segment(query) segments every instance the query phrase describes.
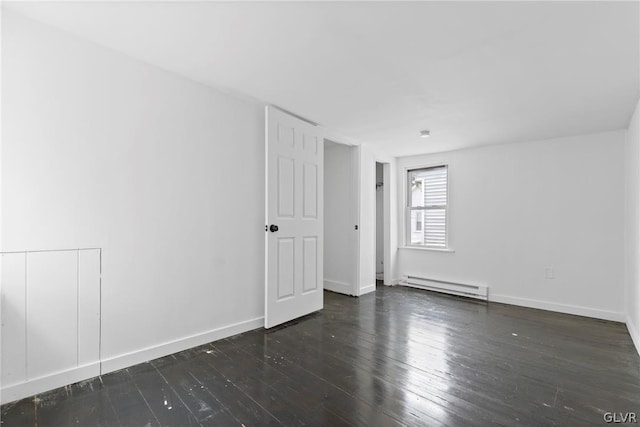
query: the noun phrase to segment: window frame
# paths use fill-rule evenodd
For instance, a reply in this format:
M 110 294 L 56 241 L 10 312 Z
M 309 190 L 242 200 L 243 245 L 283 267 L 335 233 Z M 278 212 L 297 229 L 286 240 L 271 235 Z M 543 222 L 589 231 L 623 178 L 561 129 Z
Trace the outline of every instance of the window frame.
M 453 252 L 450 246 L 450 193 L 450 180 L 451 166 L 447 163 L 441 162 L 436 164 L 409 166 L 404 168 L 404 184 L 405 188 L 404 197 L 405 201 L 404 230 L 404 248 L 413 249 L 433 251 L 438 251 Z M 420 207 L 411 207 L 412 198 L 411 191 L 410 174 L 416 171 L 440 168 L 446 168 L 446 181 L 447 199 L 445 205 L 436 205 Z M 411 216 L 413 211 L 424 211 L 432 209 L 445 209 L 445 246 L 421 245 L 411 244 L 412 223 Z M 424 218 L 423 220 L 423 231 L 424 229 Z

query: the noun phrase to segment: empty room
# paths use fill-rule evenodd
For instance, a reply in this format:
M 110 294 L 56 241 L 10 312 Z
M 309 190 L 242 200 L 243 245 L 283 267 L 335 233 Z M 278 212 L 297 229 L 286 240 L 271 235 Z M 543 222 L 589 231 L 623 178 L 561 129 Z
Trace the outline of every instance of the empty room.
M 2 426 L 577 426 L 639 423 L 640 414 L 640 1 L 435 2 L 2 1 L 0 7 L 0 320 L 0 422 Z

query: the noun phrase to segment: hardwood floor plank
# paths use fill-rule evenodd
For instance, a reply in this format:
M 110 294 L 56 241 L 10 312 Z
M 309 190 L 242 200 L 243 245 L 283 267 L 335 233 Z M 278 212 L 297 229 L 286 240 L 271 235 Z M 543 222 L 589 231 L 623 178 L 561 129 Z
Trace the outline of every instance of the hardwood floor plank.
M 189 359 L 187 363 L 182 363 L 175 367 L 170 364 L 156 367 L 170 381 L 179 381 L 187 372 L 196 382 L 195 386 L 203 386 L 202 390 L 206 391 L 215 399 L 217 404 L 231 415 L 239 425 L 253 425 L 276 426 L 283 425 L 276 418 L 243 392 L 229 380 L 223 376 L 203 360 L 200 355 Z
M 372 425 L 389 426 L 403 424 L 386 415 L 374 406 L 351 394 L 298 365 L 291 362 L 282 353 L 270 351 L 262 346 L 265 340 L 261 339 L 252 345 L 239 347 L 238 357 L 252 356 L 256 361 L 262 361 L 266 367 L 265 371 L 269 378 L 274 378 L 279 388 L 283 388 L 293 391 L 292 398 L 305 401 L 305 405 L 313 405 L 313 402 L 319 402 L 325 414 L 322 418 L 329 418 L 340 425 L 346 422 L 352 425 Z M 215 346 L 223 346 L 227 340 L 214 343 Z M 232 342 L 232 348 L 227 347 L 228 352 L 237 344 Z M 231 343 L 232 338 L 227 342 Z
M 249 345 L 242 345 L 242 349 L 256 358 L 263 361 L 296 383 L 301 392 L 301 396 L 313 396 L 309 399 L 321 399 L 325 408 L 354 425 L 373 425 L 388 426 L 400 424 L 410 424 L 393 418 L 387 415 L 379 408 L 371 404 L 358 395 L 354 395 L 336 384 L 309 370 L 289 358 L 277 348 L 270 344 L 269 338 L 265 337 Z
M 154 368 L 153 371 L 146 372 L 133 375 L 133 382 L 144 398 L 146 402 L 161 425 L 174 426 L 199 426 L 200 424 L 189 407 L 185 405 L 183 401 L 174 391 L 170 383 Z

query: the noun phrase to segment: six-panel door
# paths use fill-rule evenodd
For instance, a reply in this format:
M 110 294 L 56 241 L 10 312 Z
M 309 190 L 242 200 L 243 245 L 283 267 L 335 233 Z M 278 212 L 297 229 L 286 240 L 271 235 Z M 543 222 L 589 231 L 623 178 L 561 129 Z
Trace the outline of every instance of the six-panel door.
M 277 225 L 277 231 L 267 231 L 266 254 L 265 327 L 269 328 L 321 309 L 323 305 L 323 288 L 322 284 L 323 258 L 323 139 L 319 128 L 271 107 L 267 107 L 266 116 L 267 123 L 266 148 L 266 179 L 267 225 Z

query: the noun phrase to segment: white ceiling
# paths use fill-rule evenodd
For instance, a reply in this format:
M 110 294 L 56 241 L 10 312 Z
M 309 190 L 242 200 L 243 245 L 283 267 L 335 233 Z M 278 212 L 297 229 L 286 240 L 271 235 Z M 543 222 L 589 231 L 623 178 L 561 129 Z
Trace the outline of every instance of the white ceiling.
M 5 7 L 203 83 L 274 104 L 328 127 L 338 134 L 366 143 L 395 157 L 481 145 L 532 140 L 625 128 L 640 94 L 640 2 L 596 2 L 392 2 L 260 3 L 164 2 L 85 2 L 3 3 Z M 418 137 L 420 129 L 431 129 L 432 137 L 424 140 Z

